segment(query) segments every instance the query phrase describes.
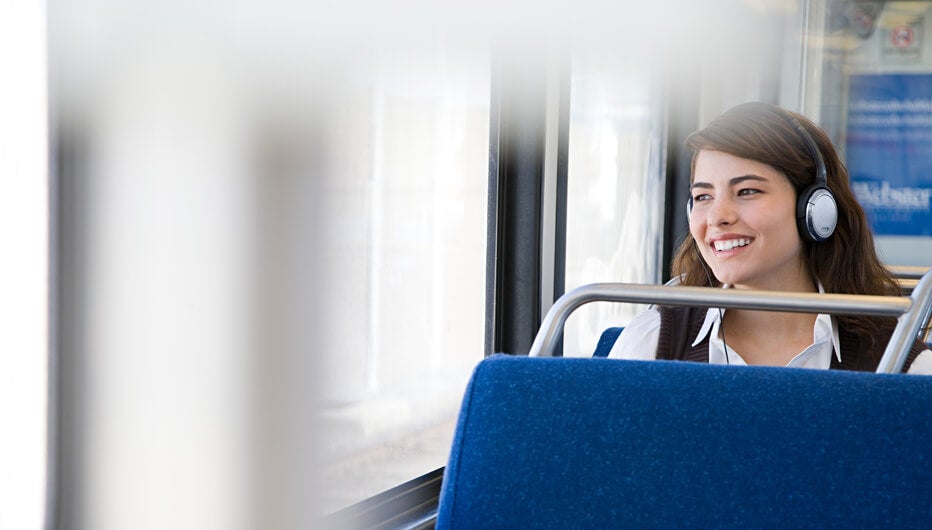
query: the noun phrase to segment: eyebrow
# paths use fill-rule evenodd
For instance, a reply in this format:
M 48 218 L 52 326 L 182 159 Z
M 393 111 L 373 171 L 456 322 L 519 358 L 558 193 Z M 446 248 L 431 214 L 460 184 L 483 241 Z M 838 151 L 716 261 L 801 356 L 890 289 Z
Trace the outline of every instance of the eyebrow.
M 768 179 L 755 175 L 750 174 L 731 178 L 729 181 L 729 186 L 733 187 L 747 181 L 752 181 L 767 182 Z M 690 190 L 698 188 L 707 189 L 713 189 L 713 184 L 706 182 L 695 182 L 690 185 Z

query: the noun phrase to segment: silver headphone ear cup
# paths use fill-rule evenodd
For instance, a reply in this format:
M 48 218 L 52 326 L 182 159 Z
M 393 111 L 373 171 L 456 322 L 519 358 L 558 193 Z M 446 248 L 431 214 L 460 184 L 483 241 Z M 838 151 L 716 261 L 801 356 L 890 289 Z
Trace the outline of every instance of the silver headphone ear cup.
M 687 200 L 686 207 L 686 215 L 687 221 L 689 221 L 691 217 L 691 212 L 693 204 L 693 201 L 691 197 Z
M 797 221 L 799 232 L 804 239 L 814 242 L 822 242 L 828 240 L 834 232 L 838 219 L 838 211 L 836 202 L 830 190 L 820 185 L 813 185 L 801 194 L 797 206 Z
M 812 234 L 814 239 L 821 241 L 827 240 L 833 233 L 837 225 L 838 217 L 837 204 L 831 192 L 824 188 L 820 188 L 812 193 L 808 202 L 807 221 L 808 228 Z

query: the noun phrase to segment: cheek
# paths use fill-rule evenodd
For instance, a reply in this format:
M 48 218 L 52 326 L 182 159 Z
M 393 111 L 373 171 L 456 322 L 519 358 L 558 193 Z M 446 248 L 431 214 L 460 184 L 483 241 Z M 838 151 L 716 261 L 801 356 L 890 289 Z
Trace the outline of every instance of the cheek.
M 795 217 L 795 209 L 792 209 L 792 215 L 778 216 L 767 219 L 761 217 L 758 227 L 763 234 L 770 234 L 771 236 L 779 246 L 787 250 L 792 250 L 801 251 L 803 244 L 801 237 L 798 232 Z
M 700 242 L 704 240 L 705 229 L 706 225 L 702 220 L 698 219 L 699 216 L 693 215 L 688 221 L 688 226 L 690 233 L 694 239 L 698 242 Z

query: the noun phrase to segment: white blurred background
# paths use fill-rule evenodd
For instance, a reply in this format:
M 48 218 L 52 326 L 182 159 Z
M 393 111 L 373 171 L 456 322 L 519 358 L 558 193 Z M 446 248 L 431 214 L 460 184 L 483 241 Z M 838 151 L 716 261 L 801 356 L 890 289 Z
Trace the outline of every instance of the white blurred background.
M 571 209 L 567 286 L 608 277 L 628 281 L 658 280 L 656 231 L 633 236 L 621 232 L 625 214 L 660 224 L 660 214 L 636 208 L 660 192 L 643 174 L 660 171 L 662 146 L 649 141 L 659 135 L 657 78 L 699 61 L 731 67 L 753 51 L 761 20 L 795 9 L 795 2 L 557 2 L 211 2 L 82 0 L 2 1 L 0 5 L 0 64 L 7 75 L 0 93 L 0 204 L 3 255 L 0 349 L 0 445 L 0 528 L 103 529 L 311 528 L 326 514 L 444 465 L 460 397 L 471 369 L 483 356 L 491 60 L 497 50 L 536 59 L 579 53 L 588 59 L 574 63 L 572 170 L 585 226 L 607 226 L 582 239 Z M 612 64 L 608 78 L 593 74 L 599 61 Z M 619 188 L 632 193 L 621 206 Z

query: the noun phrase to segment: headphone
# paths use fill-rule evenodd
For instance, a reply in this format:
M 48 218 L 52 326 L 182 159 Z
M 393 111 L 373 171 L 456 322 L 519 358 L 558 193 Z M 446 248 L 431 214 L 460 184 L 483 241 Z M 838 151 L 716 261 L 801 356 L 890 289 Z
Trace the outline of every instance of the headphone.
M 794 118 L 790 117 L 790 122 L 800 134 L 817 166 L 815 182 L 800 193 L 797 203 L 796 215 L 798 230 L 804 239 L 813 242 L 823 242 L 829 239 L 834 232 L 838 219 L 838 213 L 836 201 L 827 184 L 827 172 L 823 157 L 812 137 L 800 123 Z
M 798 120 L 790 116 L 788 120 L 799 133 L 816 165 L 816 175 L 815 182 L 800 193 L 797 201 L 796 216 L 798 231 L 804 240 L 812 242 L 823 242 L 829 239 L 834 232 L 837 224 L 838 216 L 837 204 L 833 195 L 827 185 L 827 172 L 823 157 L 814 140 Z M 693 201 L 691 195 L 686 204 L 687 219 L 690 219 Z

